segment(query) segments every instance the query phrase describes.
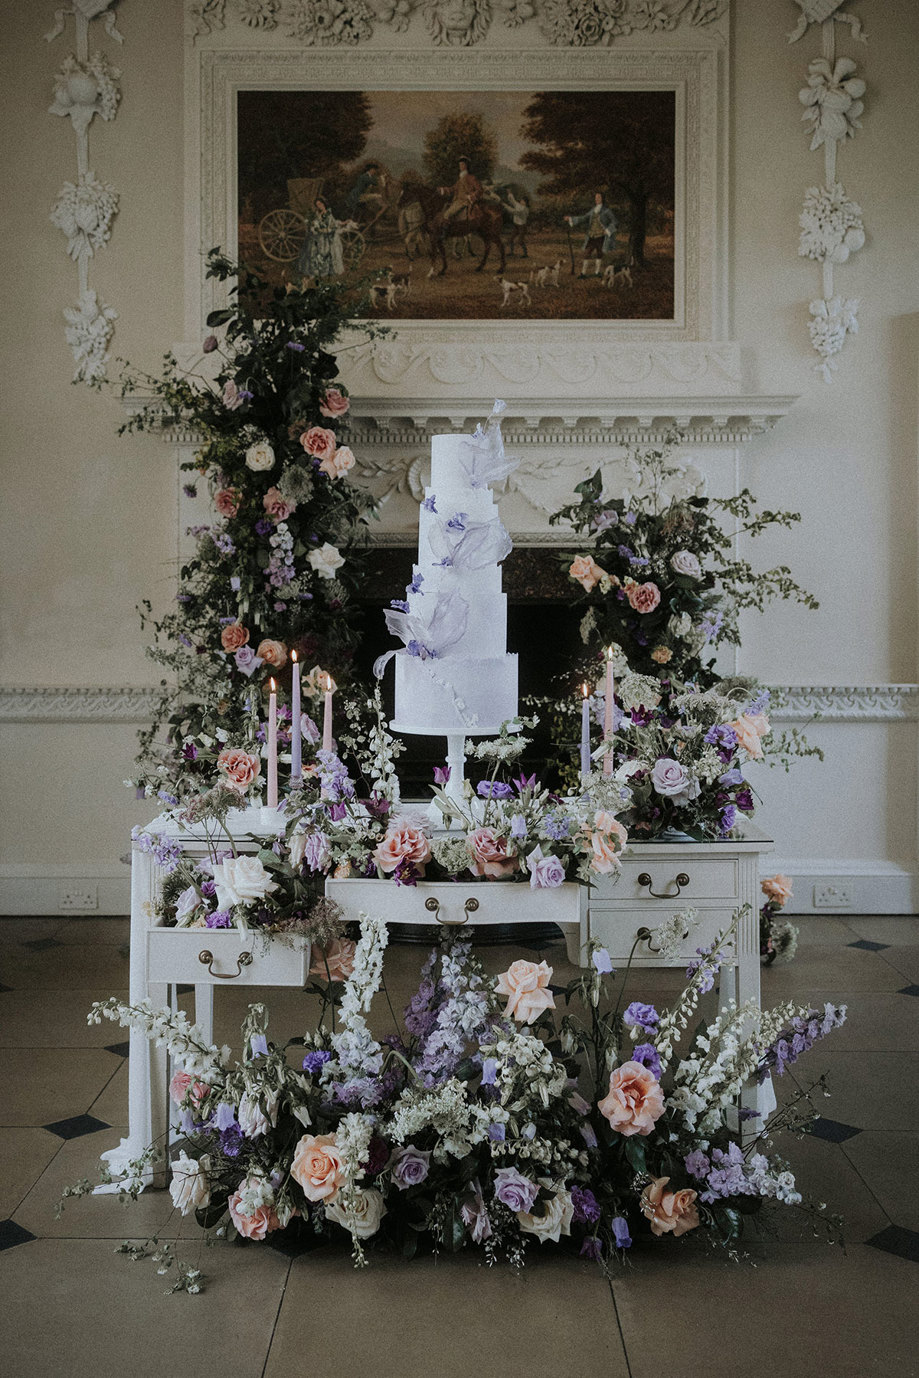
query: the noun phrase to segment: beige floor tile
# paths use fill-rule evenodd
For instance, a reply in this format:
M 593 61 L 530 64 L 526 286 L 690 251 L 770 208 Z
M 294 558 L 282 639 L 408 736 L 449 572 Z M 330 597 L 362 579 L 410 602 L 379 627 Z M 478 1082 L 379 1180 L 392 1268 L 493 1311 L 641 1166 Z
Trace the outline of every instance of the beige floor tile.
M 849 917 L 822 915 L 800 915 L 790 914 L 789 919 L 799 930 L 799 950 L 815 945 L 823 945 L 828 943 L 849 944 L 859 935 L 853 930 Z
M 909 915 L 905 916 L 860 916 L 847 918 L 847 922 L 859 938 L 864 938 L 872 941 L 898 945 L 919 945 L 919 916 Z
M 823 1046 L 835 1051 L 856 1049 L 883 1052 L 907 1051 L 919 1053 L 919 999 L 898 993 L 852 993 L 840 990 L 820 993 L 817 1005 L 821 1010 L 825 1001 L 847 1006 L 846 1023 L 830 1034 L 825 1045 L 820 1045 L 807 1056 L 806 1066 L 819 1059 Z
M 201 1378 L 217 1373 L 222 1378 L 260 1378 L 288 1268 L 288 1259 L 270 1250 L 226 1247 L 204 1252 L 202 1266 L 215 1277 L 210 1287 L 198 1297 L 164 1296 L 169 1278 L 158 1277 L 150 1260 L 134 1263 L 112 1252 L 111 1240 L 47 1240 L 22 1245 L 0 1254 L 0 1281 L 5 1306 L 3 1367 L 10 1378 L 175 1378 Z M 308 1349 L 290 1376 L 309 1373 Z M 198 1262 L 198 1252 L 189 1247 L 183 1251 L 187 1263 Z
M 130 934 L 130 918 L 113 917 L 71 918 L 65 920 L 55 935 L 58 941 L 67 944 L 108 944 L 120 945 L 128 942 Z
M 87 1015 L 92 1003 L 115 995 L 127 1000 L 127 988 L 119 991 L 104 986 L 94 990 L 57 991 L 50 1000 L 48 994 L 32 990 L 13 990 L 3 994 L 0 1009 L 0 1047 L 102 1047 L 124 1041 L 129 1033 L 106 1020 L 98 1025 L 87 1024 Z
M 795 1079 L 804 1084 L 811 1083 L 820 1073 L 827 1072 L 830 1097 L 820 1100 L 821 1112 L 829 1118 L 866 1130 L 898 1133 L 919 1131 L 919 1053 L 869 1052 L 837 1050 L 831 1047 L 832 1033 L 826 1041 L 817 1045 L 795 1069 Z
M 919 1179 L 919 1133 L 903 1133 L 895 1134 L 866 1131 L 842 1144 L 842 1149 L 881 1204 L 893 1223 L 919 1232 L 919 1197 L 915 1189 Z
M 36 1181 L 28 1195 L 15 1212 L 14 1220 L 39 1237 L 110 1239 L 120 1241 L 126 1238 L 146 1238 L 165 1230 L 170 1237 L 185 1237 L 196 1242 L 201 1232 L 192 1218 L 184 1220 L 174 1209 L 168 1190 L 144 1190 L 136 1202 L 123 1204 L 115 1193 L 68 1200 L 60 1219 L 54 1219 L 54 1208 L 64 1188 L 87 1178 L 94 1184 L 100 1179 L 100 1153 L 118 1145 L 122 1131 L 106 1130 L 64 1142 L 51 1164 Z
M 110 1125 L 126 1125 L 128 1120 L 128 1094 L 129 1072 L 128 1061 L 124 1059 L 89 1108 L 89 1113 Z M 123 1034 L 126 1038 L 129 1031 L 123 1030 Z
M 763 1001 L 768 1002 L 804 995 L 816 995 L 824 991 L 844 989 L 849 992 L 866 991 L 896 990 L 901 983 L 897 974 L 882 958 L 887 954 L 879 954 L 837 945 L 826 944 L 803 947 L 791 963 L 765 968 L 762 978 Z
M 43 1049 L 8 1049 L 0 1059 L 0 1123 L 9 1126 L 37 1126 L 86 1113 L 121 1064 L 121 1059 L 101 1049 Z
M 372 1255 L 369 1269 L 355 1271 L 347 1252 L 322 1250 L 294 1260 L 264 1378 L 288 1378 L 309 1354 L 309 1378 L 467 1378 L 482 1371 L 500 1373 L 503 1378 L 534 1378 L 538 1375 L 566 1374 L 573 1378 L 618 1378 L 628 1372 L 608 1286 L 595 1266 L 575 1258 L 536 1253 L 519 1276 L 507 1268 L 487 1268 L 479 1252 L 435 1260 L 426 1257 L 409 1264 Z M 314 1318 L 334 1316 L 340 1321 L 317 1325 Z
M 919 945 L 892 945 L 878 955 L 884 959 L 894 971 L 898 978 L 898 985 L 919 983 Z
M 765 1245 L 752 1267 L 750 1263 L 734 1264 L 702 1248 L 678 1265 L 675 1258 L 689 1239 L 654 1241 L 657 1258 L 649 1257 L 651 1245 L 633 1260 L 634 1265 L 613 1287 L 633 1378 L 798 1378 L 802 1375 L 831 1373 L 842 1378 L 866 1378 L 869 1374 L 905 1378 L 917 1374 L 914 1264 L 860 1244 L 846 1251 L 818 1243 Z
M 825 1218 L 838 1214 L 843 1220 L 843 1237 L 847 1244 L 863 1242 L 892 1222 L 875 1195 L 843 1153 L 841 1146 L 808 1134 L 799 1138 L 789 1135 L 777 1136 L 773 1151 L 787 1161 L 803 1197 L 814 1205 L 825 1204 Z M 826 1230 L 804 1209 L 771 1203 L 750 1220 L 751 1227 L 745 1237 L 754 1240 L 761 1236 L 767 1249 L 781 1247 L 777 1242 L 808 1242 L 816 1235 L 826 1238 Z
M 0 945 L 17 944 L 56 936 L 64 920 L 60 917 L 12 917 L 0 916 Z
M 22 947 L 5 946 L 0 951 L 0 983 L 16 989 L 49 990 L 97 989 L 101 987 L 116 989 L 124 988 L 128 982 L 129 962 L 116 945 L 98 943 L 79 946 L 68 944 L 38 952 Z
M 0 1128 L 0 1219 L 8 1219 L 24 1199 L 35 1182 L 61 1148 L 61 1139 L 50 1132 L 36 1128 Z

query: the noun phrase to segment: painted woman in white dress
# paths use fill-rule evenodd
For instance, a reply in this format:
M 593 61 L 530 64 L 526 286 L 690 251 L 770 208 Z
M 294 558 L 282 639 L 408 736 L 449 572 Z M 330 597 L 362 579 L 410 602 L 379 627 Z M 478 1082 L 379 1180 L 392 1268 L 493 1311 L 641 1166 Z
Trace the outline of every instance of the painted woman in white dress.
M 337 221 L 324 199 L 318 196 L 314 202 L 314 214 L 309 223 L 307 234 L 298 259 L 298 270 L 304 278 L 327 278 L 339 275 L 344 271 L 344 262 L 341 235 L 341 223 Z

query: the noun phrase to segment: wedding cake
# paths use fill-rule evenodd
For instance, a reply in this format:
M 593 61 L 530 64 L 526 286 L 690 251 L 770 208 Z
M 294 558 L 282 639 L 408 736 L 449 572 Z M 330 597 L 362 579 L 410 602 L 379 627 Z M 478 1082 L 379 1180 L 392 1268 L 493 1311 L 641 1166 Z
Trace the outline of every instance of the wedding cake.
M 501 521 L 489 485 L 505 477 L 518 463 L 505 457 L 499 419 L 505 404 L 497 402 L 491 419 L 473 435 L 437 435 L 432 438 L 432 473 L 419 514 L 418 558 L 405 599 L 395 600 L 385 615 L 388 629 L 403 641 L 404 648 L 380 658 L 374 670 L 381 675 L 389 658 L 395 657 L 395 709 L 392 729 L 400 733 L 440 735 L 488 735 L 517 714 L 517 656 L 506 652 L 507 608 L 500 567 L 513 545 Z

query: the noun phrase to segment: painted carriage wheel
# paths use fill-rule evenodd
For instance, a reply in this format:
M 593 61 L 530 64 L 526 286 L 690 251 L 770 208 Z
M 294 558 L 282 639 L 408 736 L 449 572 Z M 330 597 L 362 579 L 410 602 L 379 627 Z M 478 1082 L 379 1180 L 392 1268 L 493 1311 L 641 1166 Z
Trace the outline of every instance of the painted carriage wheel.
M 295 212 L 284 207 L 268 213 L 259 223 L 258 232 L 259 243 L 269 258 L 281 262 L 289 262 L 296 258 L 306 237 L 306 223 L 303 217 Z
M 341 233 L 342 250 L 345 267 L 350 269 L 357 266 L 365 253 L 365 237 L 359 230 L 344 229 Z

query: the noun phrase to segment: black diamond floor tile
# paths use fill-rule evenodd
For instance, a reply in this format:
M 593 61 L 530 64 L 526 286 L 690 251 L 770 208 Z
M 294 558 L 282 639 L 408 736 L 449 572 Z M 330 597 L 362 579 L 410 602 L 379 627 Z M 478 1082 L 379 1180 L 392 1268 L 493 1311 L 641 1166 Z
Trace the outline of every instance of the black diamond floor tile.
M 0 993 L 4 993 L 8 992 L 13 989 L 2 984 L 0 984 Z
M 105 1045 L 105 1050 L 110 1052 L 120 1057 L 125 1058 L 129 1057 L 130 1045 L 129 1039 L 122 1042 L 109 1045 Z
M 825 1141 L 833 1143 L 842 1143 L 862 1132 L 860 1128 L 826 1117 L 820 1117 L 811 1127 L 809 1131 L 813 1136 Z
M 26 947 L 36 952 L 40 952 L 63 945 L 60 941 L 53 937 L 45 937 L 24 942 L 22 946 Z
M 905 994 L 910 996 L 919 997 L 919 984 L 910 984 L 905 987 L 900 989 L 897 993 Z
M 0 1221 L 0 1250 L 8 1249 L 35 1239 L 35 1235 L 10 1219 Z
M 57 1135 L 65 1140 L 70 1140 L 111 1127 L 108 1123 L 90 1115 L 84 1114 L 44 1125 L 43 1128 Z
M 876 952 L 884 950 L 891 945 L 866 939 L 861 939 L 847 944 L 848 947 L 866 951 Z
M 919 1232 L 897 1225 L 890 1225 L 866 1241 L 869 1245 L 910 1261 L 919 1262 Z

